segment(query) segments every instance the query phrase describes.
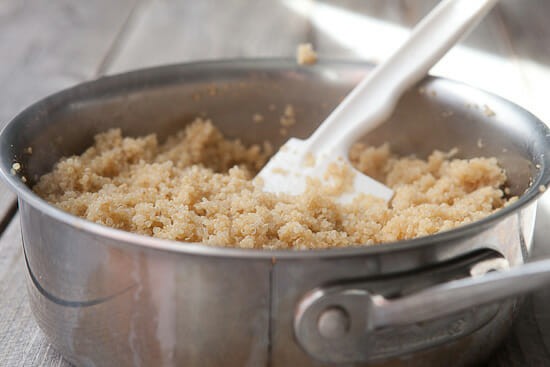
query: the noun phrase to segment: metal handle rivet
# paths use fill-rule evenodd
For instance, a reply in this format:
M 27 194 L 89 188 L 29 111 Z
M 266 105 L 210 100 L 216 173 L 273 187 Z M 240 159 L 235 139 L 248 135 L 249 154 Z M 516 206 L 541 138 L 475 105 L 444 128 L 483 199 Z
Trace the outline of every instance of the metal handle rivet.
M 349 315 L 346 310 L 340 307 L 330 307 L 323 311 L 320 316 L 318 320 L 318 328 L 320 335 L 326 338 L 339 338 L 345 336 L 349 330 L 350 326 L 350 319 Z

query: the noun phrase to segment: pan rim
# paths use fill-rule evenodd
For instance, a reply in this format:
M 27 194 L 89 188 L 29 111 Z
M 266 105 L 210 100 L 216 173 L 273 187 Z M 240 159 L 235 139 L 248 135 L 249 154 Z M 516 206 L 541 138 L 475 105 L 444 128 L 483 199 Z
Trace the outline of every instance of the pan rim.
M 343 248 L 334 248 L 303 250 L 274 250 L 233 248 L 162 239 L 133 233 L 101 225 L 73 215 L 63 211 L 50 204 L 38 196 L 15 175 L 10 172 L 9 157 L 3 157 L 0 166 L 0 176 L 17 195 L 20 203 L 28 204 L 36 210 L 65 224 L 104 238 L 117 241 L 125 245 L 149 250 L 205 256 L 236 258 L 248 258 L 264 260 L 283 259 L 322 259 L 378 255 L 425 248 L 446 242 L 462 239 L 476 234 L 495 224 L 506 217 L 515 213 L 542 195 L 540 186 L 546 187 L 550 181 L 550 150 L 541 159 L 540 168 L 531 185 L 518 200 L 480 220 L 446 231 L 427 236 L 412 239 L 373 245 L 360 245 Z M 196 68 L 254 70 L 260 71 L 273 70 L 310 70 L 311 66 L 298 66 L 293 59 L 268 58 L 264 59 L 230 59 L 173 64 L 141 69 L 113 75 L 82 83 L 55 93 L 31 105 L 6 124 L 0 133 L 0 152 L 4 150 L 2 146 L 8 144 L 5 137 L 8 130 L 35 115 L 36 111 L 60 99 L 66 99 L 69 95 L 86 93 L 111 83 L 126 85 L 131 81 L 157 75 L 168 74 L 184 69 Z M 463 83 L 440 77 L 428 76 L 425 80 L 437 80 L 452 84 L 458 84 L 482 93 L 492 99 L 525 113 L 537 125 L 546 131 L 546 143 L 550 148 L 550 132 L 542 121 L 521 107 L 501 97 Z M 315 67 L 344 67 L 348 65 L 356 67 L 372 67 L 371 63 L 343 60 L 322 60 Z

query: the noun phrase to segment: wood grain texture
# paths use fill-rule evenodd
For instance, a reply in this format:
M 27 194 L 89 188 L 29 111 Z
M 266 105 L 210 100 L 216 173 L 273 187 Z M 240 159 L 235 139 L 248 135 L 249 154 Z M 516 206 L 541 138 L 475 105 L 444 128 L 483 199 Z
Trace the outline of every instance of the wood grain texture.
M 34 0 L 3 0 L 0 6 L 0 83 L 6 88 L 0 101 L 0 124 L 13 116 L 22 109 L 38 99 L 58 90 L 94 77 L 99 66 L 111 47 L 125 20 L 135 4 L 135 0 L 118 0 L 114 2 L 107 0 L 81 1 L 77 2 L 69 0 L 44 1 Z
M 0 100 L 0 128 L 16 114 L 36 100 L 56 91 L 97 76 L 98 71 L 121 30 L 125 20 L 135 5 L 136 0 L 100 0 L 75 2 L 70 0 L 42 1 L 35 0 L 2 0 L 0 4 L 0 84 L 4 87 Z M 0 221 L 8 215 L 15 202 L 15 196 L 0 181 Z
M 547 100 L 550 89 L 550 29 L 548 25 L 548 16 L 550 12 L 550 3 L 546 0 L 531 0 L 526 2 L 511 0 L 503 0 L 501 6 L 497 9 L 501 20 L 501 27 L 508 38 L 513 55 L 513 59 L 520 69 L 529 91 L 522 102 L 527 108 L 548 124 L 550 124 L 550 105 Z
M 222 58 L 263 57 L 294 57 L 297 44 L 306 40 L 309 26 L 308 20 L 290 12 L 284 2 L 268 0 L 234 0 L 229 3 L 224 3 L 214 0 L 204 0 L 191 3 L 183 1 L 169 0 L 159 0 L 145 3 L 140 7 L 131 23 L 132 30 L 128 35 L 125 43 L 118 51 L 111 65 L 107 68 L 109 73 L 113 73 L 141 67 L 189 61 Z
M 547 19 L 550 12 L 550 2 L 543 0 L 522 1 L 512 0 L 501 0 L 487 17 L 462 44 L 471 49 L 485 62 L 471 63 L 465 56 L 462 68 L 458 62 L 456 65 L 446 64 L 456 53 L 450 53 L 435 72 L 450 77 L 453 70 L 457 72 L 456 78 L 500 95 L 517 103 L 534 113 L 548 124 L 550 120 L 550 106 L 547 102 L 550 82 L 550 30 Z M 434 0 L 402 0 L 408 3 L 413 19 L 420 19 L 422 12 L 425 12 L 438 1 Z M 482 73 L 471 72 L 482 68 Z
M 438 0 L 400 0 L 386 1 L 368 0 L 364 1 L 344 0 L 337 1 L 319 0 L 309 6 L 307 14 L 304 5 L 307 1 L 297 1 L 291 7 L 295 11 L 310 18 L 312 23 L 312 38 L 319 53 L 326 57 L 340 57 L 360 59 L 367 57 L 373 61 L 380 62 L 402 43 L 406 40 L 411 28 L 436 4 Z
M 14 209 L 16 205 L 16 196 L 8 188 L 4 183 L 0 182 L 0 234 L 5 227 L 11 218 L 14 212 Z
M 317 2 L 309 8 L 312 25 L 312 38 L 322 57 L 363 59 L 380 63 L 392 54 L 407 38 L 411 29 L 437 4 L 438 0 L 402 0 L 381 2 L 377 1 L 327 1 Z M 497 12 L 491 12 L 472 32 L 469 36 L 450 51 L 432 70 L 433 74 L 459 80 L 492 92 L 526 105 L 529 93 L 521 70 L 512 59 L 512 52 L 509 41 L 502 29 L 501 21 Z M 304 14 L 306 7 L 293 6 Z
M 335 1 L 321 1 L 315 2 L 307 8 L 304 1 L 290 3 L 289 7 L 295 12 L 308 18 L 312 24 L 310 39 L 321 57 L 339 59 L 361 59 L 379 63 L 405 39 L 411 26 L 408 15 L 410 11 L 403 1 L 380 1 L 376 0 L 358 1 L 351 0 Z

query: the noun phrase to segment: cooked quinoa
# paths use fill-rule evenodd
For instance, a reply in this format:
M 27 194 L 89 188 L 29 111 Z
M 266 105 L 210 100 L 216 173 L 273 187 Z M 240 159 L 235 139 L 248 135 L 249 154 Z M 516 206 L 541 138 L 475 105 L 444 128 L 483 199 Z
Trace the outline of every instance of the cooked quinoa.
M 351 150 L 350 159 L 358 169 L 392 188 L 396 192 L 390 203 L 367 195 L 350 205 L 341 205 L 317 188 L 297 197 L 265 193 L 253 178 L 272 153 L 268 145 L 247 147 L 237 140 L 227 140 L 210 121 L 199 119 L 161 145 L 154 134 L 138 138 L 123 137 L 119 128 L 96 135 L 94 145 L 81 155 L 61 159 L 51 172 L 41 177 L 34 189 L 37 194 L 56 206 L 77 216 L 115 228 L 160 238 L 220 246 L 265 249 L 304 249 L 376 244 L 424 236 L 447 230 L 485 217 L 507 203 L 503 192 L 506 176 L 494 158 L 454 159 L 453 154 L 435 151 L 425 160 L 412 157 L 395 157 L 387 143 L 377 148 L 356 143 Z
M 303 65 L 314 65 L 317 61 L 317 54 L 314 49 L 311 43 L 304 43 L 298 45 L 296 53 L 296 60 L 298 64 Z

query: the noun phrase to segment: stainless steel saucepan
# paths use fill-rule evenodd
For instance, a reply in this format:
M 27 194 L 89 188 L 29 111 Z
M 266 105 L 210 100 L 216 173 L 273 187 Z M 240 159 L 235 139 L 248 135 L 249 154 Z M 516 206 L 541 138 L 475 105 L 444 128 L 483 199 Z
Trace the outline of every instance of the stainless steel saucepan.
M 298 122 L 290 134 L 305 138 L 370 68 L 367 64 L 327 61 L 304 68 L 284 59 L 183 64 L 142 70 L 85 83 L 46 98 L 19 114 L 0 134 L 1 174 L 18 195 L 30 300 L 36 320 L 51 342 L 74 364 L 86 366 L 156 365 L 163 366 L 257 366 L 465 365 L 485 360 L 506 334 L 519 304 L 516 296 L 550 282 L 550 260 L 524 264 L 531 250 L 536 200 L 550 180 L 550 132 L 544 124 L 520 107 L 482 91 L 448 80 L 429 77 L 403 97 L 390 121 L 363 138 L 369 143 L 389 141 L 398 153 L 425 156 L 435 149 L 460 148 L 460 157 L 495 156 L 507 171 L 512 194 L 520 196 L 519 200 L 479 222 L 424 238 L 374 246 L 308 251 L 264 251 L 221 248 L 149 238 L 101 226 L 62 212 L 36 196 L 29 187 L 61 157 L 80 153 L 93 142 L 94 134 L 120 126 L 126 135 L 137 136 L 155 132 L 162 138 L 174 133 L 197 116 L 209 116 L 229 137 L 238 137 L 247 143 L 271 140 L 276 146 L 286 139 L 279 134 L 279 117 L 286 104 L 294 105 Z M 262 113 L 265 122 L 253 125 L 252 115 Z M 14 161 L 22 165 L 16 176 L 11 171 Z

